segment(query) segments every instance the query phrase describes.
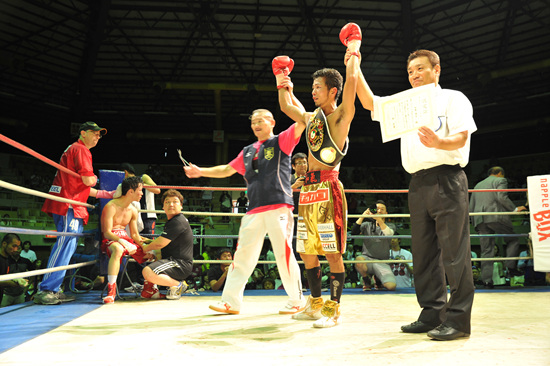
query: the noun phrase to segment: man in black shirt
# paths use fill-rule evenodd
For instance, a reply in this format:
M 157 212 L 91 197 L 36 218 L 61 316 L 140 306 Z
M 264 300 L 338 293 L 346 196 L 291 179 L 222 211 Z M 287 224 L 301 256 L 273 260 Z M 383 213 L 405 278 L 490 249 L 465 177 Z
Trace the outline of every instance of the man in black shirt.
M 223 290 L 229 267 L 231 263 L 221 263 L 217 264 L 212 264 L 207 274 L 209 283 L 211 288 L 215 292 L 221 290 Z M 218 260 L 232 260 L 232 254 L 230 248 L 222 248 L 218 253 Z
M 154 262 L 143 269 L 144 283 L 144 287 L 141 296 L 145 298 L 161 298 L 155 293 L 159 293 L 154 284 L 170 287 L 166 296 L 167 300 L 176 300 L 180 298 L 182 293 L 189 287 L 184 280 L 191 274 L 193 263 L 193 232 L 188 221 L 181 212 L 183 201 L 183 197 L 178 191 L 171 189 L 165 192 L 162 197 L 163 208 L 168 220 L 161 235 L 149 243 L 142 246 L 144 252 L 155 250 L 161 250 L 162 259 Z
M 2 240 L 0 250 L 0 274 L 7 274 L 23 272 L 35 269 L 34 265 L 26 258 L 20 257 L 21 249 L 21 241 L 19 236 L 14 233 L 7 233 Z M 28 281 L 25 277 L 11 280 L 0 281 L 0 295 L 1 303 L 0 307 L 21 303 L 25 301 L 26 290 L 28 286 Z
M 291 164 L 294 171 L 294 174 L 291 175 L 291 189 L 301 189 L 305 181 L 305 176 L 308 170 L 307 155 L 300 152 L 293 155 L 291 159 Z M 298 214 L 299 198 L 300 192 L 293 192 L 294 206 L 294 214 Z

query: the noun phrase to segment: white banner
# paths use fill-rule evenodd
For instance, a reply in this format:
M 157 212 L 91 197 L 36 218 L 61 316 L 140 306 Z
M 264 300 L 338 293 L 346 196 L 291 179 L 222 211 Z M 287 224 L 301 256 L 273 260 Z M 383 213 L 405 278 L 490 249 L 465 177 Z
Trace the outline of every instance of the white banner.
M 531 232 L 531 236 L 533 247 L 533 252 L 534 270 L 540 272 L 550 272 L 550 184 L 550 175 L 532 176 L 527 178 L 528 190 L 528 197 L 530 216 Z
M 435 94 L 436 88 L 434 83 L 410 89 L 390 96 L 380 98 L 379 102 L 375 104 L 377 118 L 380 123 L 382 138 L 383 143 L 400 138 L 405 135 L 416 131 L 423 126 L 427 126 L 435 130 L 436 113 L 435 110 Z

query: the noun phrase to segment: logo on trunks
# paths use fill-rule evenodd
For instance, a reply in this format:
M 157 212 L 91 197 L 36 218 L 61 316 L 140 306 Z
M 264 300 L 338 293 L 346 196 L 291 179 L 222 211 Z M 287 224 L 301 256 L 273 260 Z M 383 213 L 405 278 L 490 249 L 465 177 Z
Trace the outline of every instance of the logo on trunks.
M 303 231 L 297 231 L 297 239 L 306 240 L 307 240 L 307 232 Z
M 271 160 L 274 156 L 274 149 L 273 147 L 269 147 L 264 149 L 264 158 L 267 160 Z
M 300 253 L 304 253 L 305 251 L 305 245 L 304 240 L 299 239 L 297 240 L 296 251 Z
M 323 251 L 328 252 L 336 252 L 337 250 L 335 241 L 330 243 L 322 243 Z
M 61 187 L 59 186 L 51 186 L 51 189 L 50 187 L 49 193 L 56 193 L 60 194 L 61 192 Z
M 330 232 L 332 233 L 319 233 L 319 234 L 321 241 L 326 242 L 330 242 L 330 241 L 334 242 L 335 240 L 334 233 Z
M 332 231 L 332 232 L 335 230 L 334 225 L 333 223 L 323 223 L 317 225 L 317 228 L 319 232 L 323 232 Z
M 298 222 L 297 226 L 297 230 L 300 231 L 305 231 L 307 230 L 306 226 L 304 222 Z
M 299 204 L 304 205 L 317 203 L 329 201 L 329 192 L 328 188 L 323 188 L 315 191 L 307 192 L 301 192 L 300 197 Z

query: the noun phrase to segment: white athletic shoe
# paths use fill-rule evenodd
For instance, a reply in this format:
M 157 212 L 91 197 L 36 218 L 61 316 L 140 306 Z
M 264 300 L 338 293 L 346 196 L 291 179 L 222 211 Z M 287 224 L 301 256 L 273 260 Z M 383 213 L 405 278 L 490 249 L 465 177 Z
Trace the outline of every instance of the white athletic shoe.
M 131 293 L 141 293 L 141 290 L 142 292 L 144 286 L 138 283 L 138 282 L 134 282 L 128 287 L 124 288 L 125 291 Z
M 340 314 L 340 304 L 334 301 L 330 300 L 326 300 L 321 311 L 322 317 L 313 323 L 313 327 L 318 328 L 328 328 L 333 327 L 339 324 Z
M 187 283 L 185 281 L 181 281 L 177 286 L 173 286 L 169 287 L 168 292 L 166 296 L 166 299 L 171 300 L 177 300 L 181 298 L 182 294 L 182 293 L 186 291 L 188 287 Z
M 305 306 L 303 310 L 292 315 L 292 319 L 299 320 L 316 320 L 322 318 L 321 311 L 323 307 L 323 300 L 321 297 L 317 298 L 314 298 L 310 295 Z
M 217 303 L 209 306 L 210 309 L 219 312 L 227 314 L 239 314 L 239 310 L 237 310 L 233 309 L 229 303 L 222 301 L 221 301 Z
M 303 303 L 297 304 L 293 304 L 289 302 L 284 307 L 279 310 L 279 314 L 284 315 L 291 315 L 297 313 L 301 311 L 305 308 L 302 304 Z

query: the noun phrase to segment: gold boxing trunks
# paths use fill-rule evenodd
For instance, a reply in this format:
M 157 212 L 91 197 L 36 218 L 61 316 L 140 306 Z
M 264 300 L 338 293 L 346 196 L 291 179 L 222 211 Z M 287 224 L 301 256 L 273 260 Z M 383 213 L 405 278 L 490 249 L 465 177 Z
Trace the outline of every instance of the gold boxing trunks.
M 306 254 L 323 255 L 335 253 L 344 253 L 346 248 L 347 227 L 347 205 L 343 186 L 338 179 L 339 171 L 311 171 L 306 174 L 305 182 L 300 191 L 299 212 L 297 226 L 297 243 L 296 252 Z

